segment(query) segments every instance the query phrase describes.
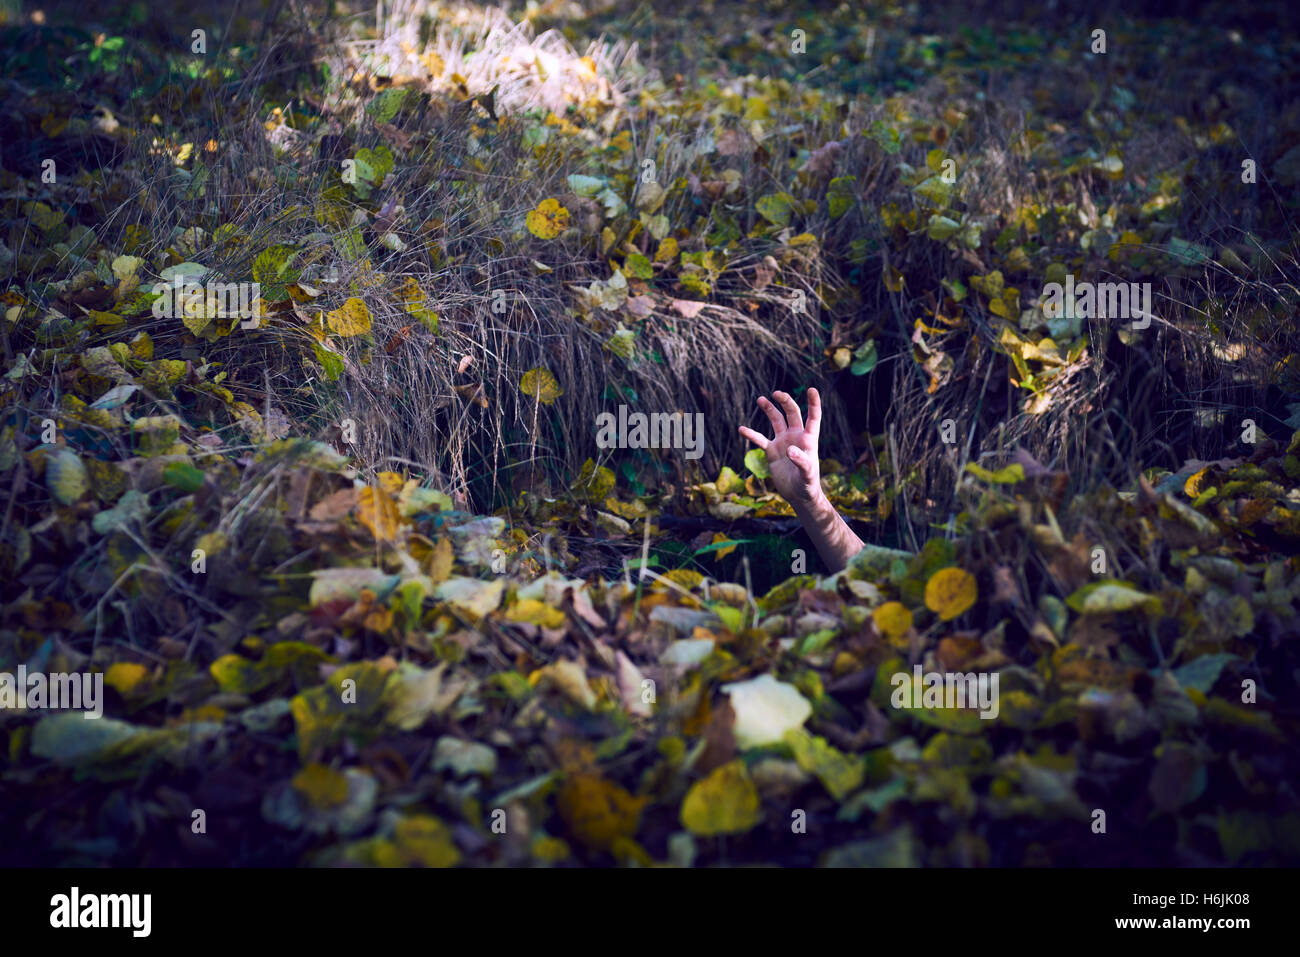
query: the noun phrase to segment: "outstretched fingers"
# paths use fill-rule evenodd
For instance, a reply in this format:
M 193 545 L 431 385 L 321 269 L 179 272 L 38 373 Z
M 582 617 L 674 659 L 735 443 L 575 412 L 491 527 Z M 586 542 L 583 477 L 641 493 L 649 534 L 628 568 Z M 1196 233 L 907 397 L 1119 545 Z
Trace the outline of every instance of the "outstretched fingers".
M 797 402 L 787 393 L 778 391 L 773 394 L 786 414 L 786 420 L 790 428 L 801 430 L 805 427 Z
M 766 451 L 770 444 L 770 440 L 750 428 L 742 426 L 738 430 L 740 435 L 760 449 Z
M 786 420 L 771 402 L 765 396 L 760 396 L 757 401 L 759 405 L 768 417 L 774 429 L 775 435 L 779 435 L 787 429 Z
M 807 432 L 811 434 L 815 442 L 819 436 L 819 432 L 822 416 L 822 405 L 819 393 L 816 388 L 809 388 L 808 393 L 808 417 L 806 427 Z

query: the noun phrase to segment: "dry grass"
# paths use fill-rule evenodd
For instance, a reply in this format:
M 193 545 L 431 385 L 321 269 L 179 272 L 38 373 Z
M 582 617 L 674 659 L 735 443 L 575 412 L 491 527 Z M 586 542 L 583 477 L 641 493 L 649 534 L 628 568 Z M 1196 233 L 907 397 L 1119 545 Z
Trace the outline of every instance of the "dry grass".
M 913 357 L 914 322 L 933 318 L 943 277 L 985 273 L 1002 262 L 989 248 L 999 230 L 1027 206 L 1070 206 L 1075 230 L 1094 227 L 1124 189 L 1092 171 L 1062 173 L 1061 161 L 1087 141 L 1078 128 L 1063 127 L 1029 150 L 1023 138 L 1040 97 L 1036 77 L 992 76 L 983 99 L 940 78 L 887 104 L 853 96 L 830 108 L 798 86 L 767 86 L 781 135 L 716 162 L 736 170 L 742 203 L 720 205 L 691 235 L 701 237 L 731 215 L 741 231 L 708 305 L 691 320 L 674 311 L 666 294 L 639 324 L 632 360 L 605 348 L 617 318 L 575 314 L 575 289 L 610 274 L 593 229 L 547 244 L 521 233 L 523 215 L 545 197 L 560 196 L 580 222 L 590 204 L 568 192 L 567 175 L 605 172 L 591 159 L 594 148 L 623 132 L 635 143 L 634 160 L 654 159 L 661 184 L 696 176 L 704 136 L 718 124 L 687 107 L 632 42 L 598 40 L 578 50 L 555 29 L 540 33 L 494 9 L 409 2 L 380 5 L 378 39 L 356 38 L 365 16 L 268 40 L 258 64 L 233 86 L 200 85 L 203 99 L 165 117 L 177 141 L 120 140 L 91 201 L 99 206 L 101 240 L 120 247 L 128 227 L 143 228 L 145 255 L 171 249 L 235 282 L 249 278 L 253 256 L 275 242 L 301 243 L 301 257 L 339 278 L 302 311 L 310 316 L 358 294 L 372 310 L 375 346 L 366 360 L 352 347 L 343 379 L 323 382 L 303 322 L 285 315 L 256 333 L 237 333 L 201 350 L 203 358 L 228 364 L 240 398 L 296 431 L 335 439 L 343 419 L 359 426 L 354 452 L 367 470 L 410 465 L 477 508 L 505 505 L 522 486 L 563 490 L 595 449 L 595 417 L 633 395 L 638 408 L 706 412 L 708 470 L 739 462 L 735 425 L 753 420 L 753 397 L 760 391 L 815 383 L 830 394 L 825 454 L 843 459 L 860 429 L 893 437 L 878 467 L 897 477 L 910 507 L 942 522 L 955 510 L 954 489 L 965 461 L 998 464 L 1017 446 L 1087 482 L 1129 483 L 1138 468 L 1217 456 L 1232 447 L 1231 429 L 1197 429 L 1196 412 L 1257 409 L 1266 432 L 1280 424 L 1269 385 L 1279 358 L 1300 350 L 1292 317 L 1298 273 L 1296 256 L 1261 252 L 1253 237 L 1286 235 L 1287 212 L 1275 194 L 1214 197 L 1194 185 L 1233 176 L 1236 152 L 1204 150 L 1164 112 L 1141 107 L 1145 133 L 1129 141 L 1125 167 L 1148 180 L 1184 162 L 1197 164 L 1171 235 L 1236 249 L 1253 268 L 1243 275 L 1209 262 L 1200 275 L 1143 273 L 1119 264 L 1092 279 L 1153 280 L 1159 316 L 1152 328 L 1127 346 L 1100 330 L 1087 354 L 1055 377 L 1045 413 L 1026 413 L 997 342 L 1000 321 L 973 295 L 964 302 L 964 326 L 925 342 L 953 362 L 937 391 Z M 884 232 L 877 213 L 888 202 L 911 203 L 897 160 L 923 167 L 927 146 L 907 140 L 894 158 L 861 133 L 897 112 L 939 123 L 950 108 L 966 113 L 945 147 L 962 161 L 958 193 L 965 215 L 985 224 L 985 244 L 959 257 L 923 233 Z M 371 268 L 340 254 L 315 211 L 323 194 L 340 189 L 340 158 L 397 139 L 408 141 L 394 172 L 361 216 L 369 229 L 385 200 L 402 206 L 392 228 L 406 246 L 399 252 L 372 250 Z M 833 221 L 822 204 L 800 224 L 818 243 L 795 251 L 747 235 L 758 221 L 752 198 L 782 189 L 817 197 L 831 177 L 852 173 L 859 206 Z M 889 397 L 853 414 L 837 398 L 821 352 L 833 340 L 853 343 L 876 336 Z M 274 71 L 313 70 L 322 62 L 337 82 L 318 97 L 329 128 L 300 133 L 291 105 L 269 133 L 257 91 Z M 520 134 L 542 114 L 589 103 L 581 133 L 556 140 L 545 164 L 536 165 Z M 186 195 L 173 156 L 182 138 L 221 129 L 204 196 Z M 1051 92 L 1069 109 L 1102 108 L 1109 80 L 1072 65 Z M 366 116 L 365 105 L 391 81 L 429 94 L 383 129 Z M 539 406 L 518 390 L 523 371 L 550 368 L 566 392 L 556 405 Z M 414 279 L 442 320 L 432 336 L 403 311 L 395 290 Z M 700 204 L 693 184 L 670 192 L 661 211 L 675 224 L 688 221 Z M 159 319 L 148 326 L 161 354 L 184 354 L 180 324 Z M 843 145 L 824 170 L 797 172 L 797 156 L 835 140 Z M 1028 306 L 1042 286 L 1041 274 L 1006 272 Z M 877 279 L 886 261 L 908 278 L 902 293 L 889 293 Z M 682 483 L 686 462 L 661 458 L 658 479 Z M 951 417 L 961 437 L 955 448 L 940 442 L 938 424 Z M 784 260 L 767 284 L 757 280 L 773 252 Z M 1190 106 L 1198 91 L 1191 83 L 1170 104 Z M 214 243 L 217 226 L 231 226 L 238 242 Z M 789 308 L 796 289 L 810 305 L 803 315 Z M 854 262 L 851 244 L 866 240 L 867 259 Z M 751 89 L 744 80 L 727 80 L 722 91 Z M 651 256 L 655 249 L 643 232 L 635 246 Z M 694 237 L 682 251 L 706 248 Z

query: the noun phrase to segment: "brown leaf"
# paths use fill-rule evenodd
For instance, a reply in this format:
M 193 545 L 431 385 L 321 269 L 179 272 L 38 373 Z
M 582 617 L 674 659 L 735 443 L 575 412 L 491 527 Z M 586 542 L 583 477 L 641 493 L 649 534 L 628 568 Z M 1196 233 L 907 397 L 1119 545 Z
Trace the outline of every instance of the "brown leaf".
M 316 522 L 337 522 L 351 512 L 358 502 L 358 490 L 353 487 L 342 489 L 322 499 L 313 506 L 309 514 L 311 519 Z
M 293 473 L 287 498 L 287 509 L 286 516 L 294 523 L 303 521 L 313 473 L 310 469 L 299 469 Z
M 692 767 L 694 772 L 704 775 L 734 759 L 737 752 L 734 731 L 735 713 L 728 698 L 724 696 L 723 702 L 713 709 L 708 723 L 704 730 L 705 749 Z
M 453 387 L 468 401 L 476 404 L 485 409 L 489 407 L 489 403 L 483 393 L 482 383 L 475 383 L 471 385 L 457 385 Z
M 715 140 L 715 146 L 718 153 L 723 156 L 739 156 L 752 152 L 755 144 L 753 138 L 745 131 L 737 129 L 727 129 Z
M 1052 470 L 1048 469 L 1035 460 L 1032 455 L 1023 449 L 1017 448 L 1011 458 L 1011 464 L 1020 464 L 1023 468 L 1026 479 L 1030 479 L 1053 474 Z
M 757 291 L 765 289 L 775 278 L 779 270 L 779 265 L 773 256 L 767 255 L 760 263 L 756 264 L 753 270 L 754 278 L 752 282 L 752 288 Z
M 936 651 L 936 657 L 940 665 L 945 671 L 956 672 L 966 671 L 970 662 L 982 655 L 984 649 L 978 638 L 964 635 L 955 635 L 941 640 Z
M 1070 630 L 1070 641 L 1078 645 L 1086 651 L 1105 657 L 1109 657 L 1109 649 L 1119 643 L 1119 635 L 1102 624 L 1098 616 L 1082 616 Z
M 831 141 L 814 150 L 810 154 L 802 169 L 806 172 L 816 175 L 828 175 L 833 171 L 835 162 L 843 149 L 843 144 L 838 141 Z
M 393 354 L 409 337 L 413 325 L 407 325 L 398 330 L 385 346 L 386 353 Z
M 1068 546 L 1055 548 L 1055 553 L 1049 564 L 1049 572 L 1065 586 L 1065 592 L 1071 592 L 1088 583 L 1092 578 L 1090 567 L 1091 551 L 1090 542 L 1083 533 L 1079 531 Z

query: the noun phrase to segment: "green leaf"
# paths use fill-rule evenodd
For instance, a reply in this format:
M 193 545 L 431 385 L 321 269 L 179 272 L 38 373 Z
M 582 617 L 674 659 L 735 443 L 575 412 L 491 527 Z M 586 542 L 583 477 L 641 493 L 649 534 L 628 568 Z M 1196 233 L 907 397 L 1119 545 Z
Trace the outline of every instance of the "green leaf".
M 365 111 L 378 122 L 385 123 L 390 122 L 403 106 L 409 91 L 405 88 L 391 88 L 382 92 L 368 103 Z
M 691 554 L 697 556 L 725 549 L 734 548 L 744 544 L 748 544 L 755 540 L 741 539 L 739 540 L 725 540 L 720 542 L 716 542 L 698 549 Z
M 1174 670 L 1173 674 L 1183 688 L 1194 688 L 1205 694 L 1209 693 L 1227 664 L 1238 659 L 1236 655 L 1225 653 L 1215 653 L 1201 656 Z
M 953 190 L 953 185 L 946 182 L 939 176 L 930 176 L 913 188 L 913 192 L 931 206 L 937 208 L 943 208 L 947 206 Z
M 86 721 L 82 714 L 73 711 L 43 717 L 36 725 L 32 734 L 31 752 L 35 757 L 47 759 L 64 766 L 90 763 L 105 755 L 117 746 L 130 740 L 146 730 L 126 722 L 106 717 Z
M 851 374 L 858 376 L 868 374 L 873 371 L 878 362 L 878 355 L 875 341 L 872 339 L 863 344 L 853 353 L 855 361 L 850 366 Z
M 755 209 L 767 221 L 779 227 L 789 226 L 794 201 L 793 197 L 786 193 L 762 195 L 755 203 Z
M 901 138 L 898 130 L 889 126 L 884 121 L 877 121 L 872 127 L 868 135 L 887 153 L 891 155 L 899 153 L 901 147 Z
M 313 350 L 327 380 L 332 382 L 337 381 L 344 371 L 345 367 L 342 357 L 313 340 Z
M 197 492 L 202 486 L 205 479 L 204 473 L 187 460 L 168 463 L 163 470 L 164 481 L 188 493 Z
M 381 145 L 372 150 L 368 148 L 359 149 L 355 156 L 355 168 L 359 186 L 361 181 L 365 180 L 376 186 L 382 185 L 384 180 L 394 167 L 394 159 L 391 150 L 386 146 Z
M 991 471 L 983 468 L 974 463 L 967 463 L 965 470 L 983 481 L 995 484 L 1014 484 L 1025 480 L 1024 468 L 1019 463 L 1014 463 L 996 471 Z
M 571 191 L 580 197 L 587 198 L 592 198 L 606 186 L 606 181 L 602 178 L 578 174 L 572 174 L 567 177 L 567 182 Z
M 291 267 L 299 252 L 295 247 L 284 244 L 275 244 L 262 251 L 255 259 L 252 267 L 253 279 L 260 284 L 261 296 L 268 302 L 282 301 L 288 298 L 287 284 L 297 280 L 300 271 Z
M 1195 266 L 1207 262 L 1211 257 L 1211 251 L 1205 246 L 1175 237 L 1171 237 L 1168 246 L 1168 255 L 1179 265 Z
M 645 255 L 638 253 L 628 254 L 626 259 L 623 272 L 627 275 L 636 278 L 646 280 L 652 279 L 654 275 L 652 263 Z
M 113 508 L 103 510 L 96 514 L 92 521 L 92 527 L 99 535 L 105 535 L 125 525 L 144 521 L 148 516 L 148 508 L 146 496 L 137 490 L 132 489 L 127 491 Z
M 170 283 L 177 279 L 193 281 L 198 284 L 209 271 L 208 267 L 192 262 L 183 262 L 160 270 L 160 279 L 165 283 Z
M 930 217 L 927 231 L 927 235 L 931 238 L 940 241 L 947 240 L 961 229 L 960 223 L 946 216 L 935 214 Z
M 797 762 L 802 769 L 817 776 L 830 794 L 838 801 L 842 801 L 862 784 L 865 772 L 865 767 L 860 757 L 845 755 L 827 743 L 825 739 L 810 734 L 801 727 L 786 732 L 783 739 L 790 748 Z
M 633 330 L 625 329 L 620 326 L 604 344 L 605 348 L 626 360 L 631 360 L 634 354 L 636 334 Z
M 854 175 L 833 178 L 829 185 L 826 198 L 830 217 L 836 219 L 843 215 L 852 207 L 854 200 L 853 187 L 857 179 Z
M 763 449 L 752 448 L 744 455 L 744 465 L 757 479 L 767 479 L 771 474 L 767 463 L 766 454 Z
M 905 778 L 898 777 L 877 788 L 861 791 L 842 805 L 837 815 L 837 820 L 851 822 L 857 821 L 865 809 L 878 814 L 895 801 L 904 798 L 907 792 L 907 782 Z
M 1158 599 L 1139 590 L 1127 582 L 1112 580 L 1104 580 L 1084 586 L 1067 598 L 1067 605 L 1072 609 L 1083 614 L 1101 614 L 1131 611 L 1148 605 L 1155 609 L 1161 607 Z

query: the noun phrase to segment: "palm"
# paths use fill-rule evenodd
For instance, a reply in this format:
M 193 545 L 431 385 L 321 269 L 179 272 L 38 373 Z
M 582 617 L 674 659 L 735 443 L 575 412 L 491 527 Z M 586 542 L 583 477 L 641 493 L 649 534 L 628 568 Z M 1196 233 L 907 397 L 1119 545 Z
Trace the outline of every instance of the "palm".
M 801 498 L 812 498 L 816 488 L 814 481 L 817 476 L 810 476 L 788 457 L 788 450 L 793 447 L 805 451 L 816 462 L 816 441 L 806 429 L 789 429 L 774 438 L 766 451 L 768 465 L 773 484 L 781 495 L 789 501 Z
M 793 507 L 814 502 L 821 493 L 817 451 L 817 446 L 821 415 L 820 397 L 816 389 L 809 389 L 808 424 L 803 423 L 797 403 L 786 393 L 776 392 L 774 396 L 780 404 L 780 410 L 763 396 L 757 402 L 767 415 L 775 433 L 771 440 L 750 429 L 741 426 L 739 433 L 765 452 L 772 481 L 778 491 Z

